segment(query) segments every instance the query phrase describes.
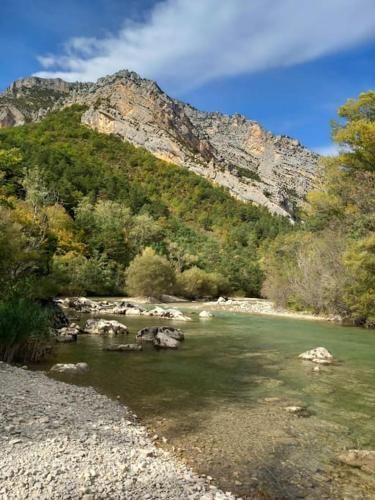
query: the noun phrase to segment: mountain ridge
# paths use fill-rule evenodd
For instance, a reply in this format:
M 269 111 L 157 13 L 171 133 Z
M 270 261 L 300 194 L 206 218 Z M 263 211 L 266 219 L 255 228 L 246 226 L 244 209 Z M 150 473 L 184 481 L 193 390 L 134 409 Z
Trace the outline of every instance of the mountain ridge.
M 15 81 L 0 96 L 0 128 L 20 125 L 40 120 L 50 111 L 76 104 L 86 105 L 87 109 L 82 116 L 82 123 L 102 133 L 113 134 L 137 146 L 143 147 L 159 158 L 184 167 L 228 189 L 234 197 L 265 206 L 272 212 L 293 218 L 297 209 L 303 202 L 305 195 L 313 187 L 319 155 L 308 150 L 295 139 L 284 136 L 276 136 L 266 130 L 258 123 L 239 114 L 227 115 L 216 112 L 203 112 L 186 103 L 170 97 L 153 81 L 142 78 L 134 72 L 123 70 L 113 75 L 100 78 L 94 83 L 69 82 L 59 79 L 46 79 L 31 77 Z

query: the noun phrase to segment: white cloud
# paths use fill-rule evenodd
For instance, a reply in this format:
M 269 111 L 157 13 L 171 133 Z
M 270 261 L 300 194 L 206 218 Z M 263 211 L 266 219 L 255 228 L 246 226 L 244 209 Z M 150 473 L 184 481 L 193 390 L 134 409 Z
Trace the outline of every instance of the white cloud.
M 142 23 L 126 20 L 120 32 L 101 38 L 75 38 L 67 42 L 61 54 L 48 54 L 40 57 L 39 61 L 44 70 L 36 74 L 46 77 L 60 77 L 70 81 L 91 81 L 124 68 L 136 71 L 144 76 L 168 83 L 169 87 L 178 89 L 194 87 L 217 78 L 257 72 L 267 69 L 288 66 L 312 60 L 319 57 L 360 43 L 373 37 L 375 33 L 375 13 L 373 0 L 165 0 L 156 4 Z
M 337 156 L 339 153 L 339 149 L 338 145 L 334 144 L 330 144 L 326 145 L 312 148 L 315 152 L 323 156 Z

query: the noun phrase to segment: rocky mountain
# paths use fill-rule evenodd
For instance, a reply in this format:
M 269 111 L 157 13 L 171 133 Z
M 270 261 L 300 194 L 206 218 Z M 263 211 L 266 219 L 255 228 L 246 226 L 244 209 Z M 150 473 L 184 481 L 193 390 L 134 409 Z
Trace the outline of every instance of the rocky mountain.
M 229 189 L 233 196 L 265 206 L 272 212 L 292 217 L 296 207 L 301 204 L 306 194 L 313 186 L 319 156 L 304 147 L 296 140 L 285 136 L 276 136 L 262 128 L 260 124 L 237 114 L 230 116 L 219 113 L 202 112 L 189 105 L 167 96 L 154 81 L 143 79 L 135 73 L 124 70 L 100 79 L 95 83 L 69 83 L 59 79 L 44 79 L 32 77 L 14 82 L 0 97 L 0 127 L 10 127 L 40 120 L 50 111 L 74 104 L 82 104 L 88 108 L 82 115 L 82 123 L 102 133 L 114 134 L 138 146 L 142 146 L 161 159 L 180 165 Z

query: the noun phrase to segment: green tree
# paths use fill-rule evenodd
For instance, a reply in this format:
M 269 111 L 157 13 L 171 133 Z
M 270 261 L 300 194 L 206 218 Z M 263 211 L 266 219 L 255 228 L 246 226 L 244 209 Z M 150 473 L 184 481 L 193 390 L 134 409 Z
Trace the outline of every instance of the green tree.
M 156 254 L 154 250 L 150 248 L 146 248 L 141 255 L 138 256 L 131 262 L 127 272 L 127 290 L 130 295 L 149 297 L 159 297 L 163 294 L 173 293 L 176 279 L 174 268 L 166 258 Z
M 107 257 L 123 264 L 127 264 L 131 255 L 129 240 L 129 235 L 132 225 L 132 216 L 129 208 L 122 204 L 117 202 L 106 200 L 100 200 L 94 205 L 90 203 L 86 198 L 78 206 L 75 214 L 76 218 L 76 226 L 82 233 L 89 246 L 91 253 L 105 253 Z
M 218 273 L 209 273 L 197 267 L 193 267 L 178 275 L 177 286 L 177 290 L 182 296 L 193 299 L 208 297 L 217 297 L 221 294 L 227 293 L 229 289 L 229 284 L 228 280 Z

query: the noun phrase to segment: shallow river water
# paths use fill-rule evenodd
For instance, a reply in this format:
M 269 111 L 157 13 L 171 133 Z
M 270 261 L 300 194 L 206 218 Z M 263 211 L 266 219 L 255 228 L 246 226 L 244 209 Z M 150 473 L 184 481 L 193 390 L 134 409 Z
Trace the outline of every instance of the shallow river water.
M 246 498 L 375 498 L 375 480 L 362 471 L 339 463 L 336 459 L 337 454 L 348 448 L 375 449 L 375 332 L 338 326 L 323 322 L 220 312 L 213 319 L 200 320 L 194 309 L 184 308 L 194 320 L 186 323 L 120 316 L 115 318 L 128 326 L 131 333 L 125 338 L 104 339 L 100 337 L 81 335 L 76 344 L 60 344 L 45 368 L 56 362 L 87 362 L 91 369 L 85 374 L 72 376 L 60 374 L 53 377 L 64 381 L 93 386 L 100 392 L 119 399 L 131 408 L 154 433 L 167 438 L 168 442 L 164 445 L 201 473 L 212 476 L 216 484 Z M 104 344 L 134 342 L 136 332 L 142 327 L 162 324 L 177 326 L 185 331 L 186 339 L 179 350 L 157 351 L 147 346 L 143 352 L 123 353 L 102 351 Z M 316 346 L 324 346 L 336 357 L 338 364 L 323 367 L 319 373 L 313 372 L 313 364 L 298 359 L 298 354 Z M 304 418 L 289 414 L 284 408 L 289 405 L 305 405 L 312 416 Z

